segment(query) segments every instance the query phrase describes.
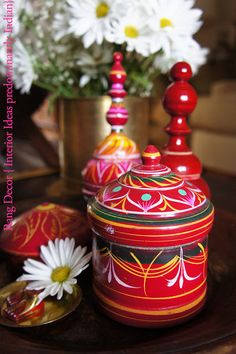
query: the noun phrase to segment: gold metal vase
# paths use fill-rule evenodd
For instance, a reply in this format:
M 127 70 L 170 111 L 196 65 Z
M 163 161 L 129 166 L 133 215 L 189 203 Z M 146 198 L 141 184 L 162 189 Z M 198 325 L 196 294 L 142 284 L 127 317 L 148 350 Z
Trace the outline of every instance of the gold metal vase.
M 61 176 L 63 183 L 63 189 L 68 193 L 81 194 L 81 172 L 87 162 L 92 156 L 94 150 L 98 143 L 110 133 L 111 128 L 106 119 L 106 113 L 111 103 L 110 97 L 106 96 L 100 96 L 102 97 L 74 99 L 60 99 L 57 103 L 57 112 L 59 120 L 60 132 L 60 146 L 59 150 L 60 162 Z M 125 133 L 138 144 L 142 151 L 147 144 L 148 138 L 148 126 L 149 102 L 147 98 L 131 97 L 125 98 L 125 105 L 129 112 L 129 119 L 125 129 Z

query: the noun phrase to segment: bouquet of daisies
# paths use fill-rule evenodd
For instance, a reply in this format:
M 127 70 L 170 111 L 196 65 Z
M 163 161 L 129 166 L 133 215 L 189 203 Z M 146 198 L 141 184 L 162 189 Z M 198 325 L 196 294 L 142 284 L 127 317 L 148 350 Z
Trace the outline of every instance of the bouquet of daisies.
M 108 87 L 108 75 L 112 60 L 113 51 L 121 51 L 125 58 L 124 65 L 128 73 L 127 90 L 129 94 L 147 96 L 151 94 L 155 78 L 161 73 L 166 73 L 175 62 L 182 60 L 189 62 L 192 67 L 193 73 L 197 72 L 199 66 L 205 63 L 208 50 L 202 47 L 193 39 L 193 35 L 198 31 L 202 24 L 201 17 L 202 13 L 200 9 L 193 8 L 195 0 L 57 0 L 15 0 L 13 28 L 14 44 L 14 62 L 13 79 L 16 87 L 23 93 L 29 92 L 33 83 L 51 92 L 55 96 L 71 98 L 104 94 Z M 0 71 L 3 76 L 6 69 L 6 54 L 1 42 L 0 53 Z M 3 43 L 5 34 L 0 23 L 1 41 Z M 0 17 L 4 16 L 4 5 L 0 4 Z

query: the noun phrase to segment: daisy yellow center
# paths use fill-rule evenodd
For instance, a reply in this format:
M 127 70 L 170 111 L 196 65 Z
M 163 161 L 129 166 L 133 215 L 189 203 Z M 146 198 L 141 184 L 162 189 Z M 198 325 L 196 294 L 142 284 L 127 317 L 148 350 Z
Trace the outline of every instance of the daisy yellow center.
M 161 18 L 160 20 L 160 24 L 161 28 L 164 28 L 169 26 L 172 27 L 173 26 L 171 20 L 170 20 L 166 18 Z
M 106 2 L 100 2 L 96 9 L 96 17 L 99 18 L 105 17 L 108 13 L 109 11 L 109 7 Z
M 70 267 L 66 266 L 61 266 L 56 268 L 52 271 L 51 278 L 53 282 L 62 282 L 66 281 L 69 277 L 71 271 Z
M 133 38 L 137 38 L 139 36 L 139 32 L 137 28 L 134 26 L 126 26 L 124 30 L 126 37 Z

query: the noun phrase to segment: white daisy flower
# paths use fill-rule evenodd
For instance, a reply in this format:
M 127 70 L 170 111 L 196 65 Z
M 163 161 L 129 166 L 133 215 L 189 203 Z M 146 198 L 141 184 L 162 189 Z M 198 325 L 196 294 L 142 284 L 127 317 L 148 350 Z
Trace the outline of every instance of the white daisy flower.
M 51 33 L 52 37 L 55 41 L 59 41 L 66 36 L 70 35 L 71 33 L 69 26 L 70 14 L 68 10 L 70 6 L 66 3 L 63 3 L 59 2 L 53 5 L 54 7 L 56 4 L 56 9 L 54 9 L 53 17 L 51 23 L 51 27 L 52 31 Z
M 71 34 L 72 33 L 76 36 L 83 36 L 82 40 L 85 47 L 86 48 L 90 47 L 95 41 L 98 45 L 102 43 L 104 38 L 106 25 L 110 20 L 115 12 L 117 7 L 115 2 L 112 0 L 66 0 L 69 5 L 70 18 L 69 25 Z
M 40 302 L 49 295 L 53 296 L 57 295 L 59 301 L 62 297 L 64 291 L 70 294 L 73 292 L 73 285 L 77 283 L 77 279 L 74 278 L 90 265 L 88 263 L 91 258 L 91 252 L 85 255 L 87 247 L 78 246 L 75 250 L 75 240 L 67 238 L 64 240 L 57 238 L 54 242 L 49 241 L 48 246 L 41 246 L 41 251 L 40 256 L 43 262 L 31 259 L 27 259 L 24 263 L 23 269 L 29 274 L 24 274 L 16 281 L 27 281 L 29 282 L 26 289 L 33 290 L 44 290 L 38 294 L 39 302 Z
M 110 42 L 120 44 L 127 43 L 127 51 L 132 51 L 134 50 L 144 56 L 148 56 L 150 53 L 150 41 L 151 31 L 147 24 L 148 24 L 148 17 L 145 11 L 145 7 L 141 8 L 139 7 L 135 10 L 130 8 L 124 16 L 114 19 L 109 23 L 107 32 L 106 33 L 106 39 Z
M 9 6 L 7 7 L 7 4 L 2 1 L 0 3 L 0 16 L 1 20 L 0 25 L 0 33 L 3 33 L 7 26 L 7 22 L 3 20 L 4 16 L 11 15 L 12 15 L 13 19 L 12 20 L 12 25 L 11 32 L 8 32 L 8 34 L 15 35 L 19 33 L 20 27 L 20 23 L 19 18 L 22 10 L 26 11 L 30 11 L 31 7 L 30 6 L 26 0 L 14 0 L 14 5 L 10 3 L 8 4 Z M 8 10 L 8 15 L 7 13 Z
M 157 55 L 154 62 L 154 66 L 159 69 L 164 74 L 168 72 L 176 62 L 185 61 L 189 63 L 192 69 L 193 75 L 197 73 L 200 66 L 206 63 L 209 50 L 206 48 L 202 48 L 195 40 L 191 39 L 186 39 L 188 40 L 182 41 L 182 45 L 179 46 L 175 45 L 168 56 L 166 53 Z
M 53 31 L 52 36 L 55 41 L 59 41 L 60 40 L 64 37 L 68 35 L 70 32 L 69 27 L 68 29 L 69 18 L 69 14 L 60 13 L 56 13 L 52 23 L 52 29 Z
M 78 65 L 83 67 L 84 66 L 96 67 L 100 65 L 104 65 L 107 64 L 111 65 L 113 56 L 113 48 L 109 45 L 105 45 L 101 46 L 97 45 L 93 45 L 90 50 L 80 50 L 78 53 L 78 57 L 76 62 L 77 64 Z
M 102 84 L 104 88 L 108 88 L 108 82 L 98 68 L 104 65 L 111 65 L 113 56 L 113 48 L 109 45 L 103 45 L 101 46 L 94 44 L 89 51 L 82 50 L 78 53 L 78 57 L 76 63 L 81 69 L 82 74 L 80 78 L 79 85 L 81 88 L 87 85 L 90 81 L 92 79 L 99 77 Z
M 17 39 L 14 44 L 13 48 L 14 54 L 14 70 L 13 77 L 14 83 L 16 88 L 21 90 L 21 93 L 27 93 L 29 92 L 33 82 L 36 78 L 36 73 L 35 75 L 32 63 L 32 60 L 27 51 L 21 42 Z
M 161 48 L 168 56 L 171 49 L 172 44 L 177 42 L 181 43 L 182 38 L 187 36 L 189 37 L 196 33 L 203 23 L 200 19 L 203 10 L 192 8 L 195 2 L 194 0 L 153 0 L 152 3 L 152 8 L 154 13 L 151 17 L 149 22 L 151 27 L 153 31 L 151 47 L 151 52 L 153 53 L 159 51 Z

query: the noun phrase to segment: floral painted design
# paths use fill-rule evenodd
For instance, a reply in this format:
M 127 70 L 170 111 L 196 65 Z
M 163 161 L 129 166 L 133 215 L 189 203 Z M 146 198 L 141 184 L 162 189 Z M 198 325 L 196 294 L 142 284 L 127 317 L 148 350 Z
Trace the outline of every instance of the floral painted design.
M 192 248 L 185 249 L 186 254 L 184 257 L 184 247 L 176 247 L 171 250 L 163 249 L 158 249 L 151 252 L 143 251 L 133 248 L 126 249 L 121 246 L 105 245 L 103 241 L 98 241 L 100 245 L 96 252 L 94 259 L 94 265 L 95 269 L 100 269 L 101 274 L 106 275 L 107 286 L 110 287 L 114 286 L 114 282 L 118 284 L 121 288 L 138 289 L 143 292 L 144 297 L 150 296 L 155 286 L 157 292 L 159 287 L 167 293 L 171 294 L 171 288 L 174 287 L 177 292 L 186 287 L 186 282 L 191 282 L 195 281 L 200 282 L 206 278 L 205 268 L 207 257 L 207 245 L 206 241 L 193 245 Z M 198 273 L 194 276 L 190 276 L 189 272 Z M 126 282 L 128 278 L 130 281 Z
M 154 178 L 145 178 L 145 183 L 146 187 L 143 187 L 144 179 L 139 178 L 140 181 L 137 180 L 135 186 L 127 185 L 123 183 L 132 173 L 132 169 L 130 173 L 122 176 L 120 180 L 109 185 L 100 191 L 97 197 L 98 202 L 105 207 L 118 212 L 157 215 L 160 213 L 167 213 L 171 214 L 189 211 L 199 207 L 205 203 L 205 196 L 200 190 L 195 187 L 185 184 L 179 179 L 175 180 L 171 180 L 171 178 L 161 178 L 165 183 L 165 188 L 159 186 L 159 182 L 156 183 L 156 189 L 153 185 L 155 181 Z M 151 186 L 148 185 L 150 181 Z
M 170 287 L 174 286 L 177 282 L 180 288 L 182 289 L 183 288 L 184 280 L 188 281 L 192 281 L 195 280 L 200 277 L 201 274 L 198 275 L 194 277 L 189 276 L 186 270 L 183 253 L 183 249 L 184 248 L 180 247 L 180 259 L 177 273 L 175 277 L 166 281 L 168 282 L 167 286 Z
M 109 284 L 113 281 L 112 280 L 116 281 L 118 284 L 126 288 L 137 288 L 137 287 L 129 285 L 119 278 L 116 272 L 114 264 L 113 256 L 111 252 L 112 251 L 108 251 L 108 258 L 106 267 L 103 269 L 102 273 L 105 274 L 107 273 L 107 280 Z

